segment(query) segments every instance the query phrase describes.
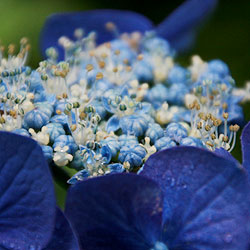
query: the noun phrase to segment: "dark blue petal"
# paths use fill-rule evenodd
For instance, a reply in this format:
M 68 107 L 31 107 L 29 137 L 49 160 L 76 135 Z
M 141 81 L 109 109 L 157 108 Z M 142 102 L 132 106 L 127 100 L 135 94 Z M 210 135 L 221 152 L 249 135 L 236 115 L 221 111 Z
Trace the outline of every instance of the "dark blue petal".
M 228 151 L 223 148 L 216 148 L 214 152 L 214 153 L 227 159 L 230 160 L 234 161 L 236 164 L 240 164 L 239 163 Z
M 184 48 L 180 46 L 185 47 L 186 43 L 181 43 L 181 40 L 186 40 L 190 45 L 190 39 L 194 34 L 194 29 L 200 26 L 202 20 L 204 20 L 214 9 L 217 3 L 217 0 L 187 0 L 160 24 L 158 26 L 156 29 L 157 34 L 163 37 L 169 41 L 174 48 L 179 49 Z M 177 47 L 175 46 L 180 45 Z
M 94 30 L 97 34 L 97 43 L 99 44 L 104 42 L 109 41 L 115 38 L 113 34 L 104 27 L 107 22 L 112 22 L 116 25 L 118 30 L 120 33 L 137 31 L 144 32 L 153 29 L 152 22 L 142 15 L 131 11 L 111 10 L 106 10 L 94 10 L 82 12 L 70 13 L 60 13 L 52 15 L 47 19 L 42 31 L 41 36 L 41 47 L 44 57 L 45 55 L 45 50 L 49 47 L 53 46 L 59 48 L 60 59 L 62 59 L 63 51 L 58 45 L 58 39 L 62 36 L 66 36 L 73 39 L 73 34 L 75 29 L 79 28 L 83 28 L 86 34 Z
M 228 160 L 213 153 L 207 150 L 191 147 L 177 147 L 161 151 L 151 156 L 145 164 L 141 174 L 151 178 L 158 182 L 164 192 L 164 210 L 163 215 L 165 224 L 164 229 L 165 239 L 169 248 L 174 249 L 190 250 L 191 249 L 200 250 L 204 249 L 209 250 L 227 250 L 246 249 L 250 240 L 249 235 L 249 227 L 250 223 L 249 212 L 249 186 L 246 173 L 240 165 L 236 165 L 234 161 Z
M 162 203 L 161 193 L 157 185 L 152 181 L 146 178 L 133 174 L 113 174 L 102 177 L 94 178 L 81 182 L 70 188 L 67 197 L 65 214 L 70 221 L 78 236 L 81 248 L 86 250 L 90 249 L 115 250 L 150 249 L 160 236 Z
M 244 128 L 242 132 L 241 139 L 242 149 L 242 153 L 243 163 L 242 161 L 243 166 L 247 169 L 249 175 L 250 173 L 250 121 Z
M 54 232 L 52 237 L 49 243 L 44 250 L 78 250 L 79 246 L 75 235 L 68 221 L 61 210 L 57 208 L 56 218 L 56 222 Z
M 15 249 L 40 249 L 46 245 L 50 238 L 54 227 L 55 209 L 55 198 L 52 178 L 47 164 L 40 147 L 36 142 L 26 137 L 4 132 L 0 132 L 0 210 L 0 248 Z

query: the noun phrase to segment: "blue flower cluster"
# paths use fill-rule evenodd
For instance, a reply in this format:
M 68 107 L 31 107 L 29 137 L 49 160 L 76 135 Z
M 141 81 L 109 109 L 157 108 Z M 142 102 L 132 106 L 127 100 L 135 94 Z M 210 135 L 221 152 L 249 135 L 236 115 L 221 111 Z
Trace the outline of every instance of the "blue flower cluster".
M 218 59 L 205 62 L 198 56 L 193 56 L 191 66 L 183 67 L 174 60 L 175 53 L 168 41 L 153 32 L 126 34 L 121 34 L 111 41 L 98 45 L 95 32 L 84 35 L 84 31 L 79 28 L 74 31 L 74 39 L 64 36 L 60 37 L 58 41 L 64 52 L 64 60 L 58 62 L 59 51 L 54 47 L 46 48 L 47 59 L 41 62 L 35 71 L 25 65 L 29 47 L 27 39 L 21 39 L 20 51 L 16 56 L 13 52 L 14 48 L 10 47 L 8 57 L 1 60 L 0 102 L 1 110 L 0 129 L 34 138 L 41 146 L 47 161 L 60 167 L 68 167 L 76 170 L 74 176 L 67 182 L 72 184 L 89 177 L 122 172 L 137 172 L 143 165 L 149 156 L 162 149 L 182 145 L 194 146 L 214 150 L 221 147 L 231 152 L 236 142 L 236 132 L 244 121 L 242 109 L 238 103 L 245 97 L 237 94 L 235 83 L 226 64 Z M 115 23 L 107 22 L 106 27 L 109 31 L 117 33 L 119 29 Z

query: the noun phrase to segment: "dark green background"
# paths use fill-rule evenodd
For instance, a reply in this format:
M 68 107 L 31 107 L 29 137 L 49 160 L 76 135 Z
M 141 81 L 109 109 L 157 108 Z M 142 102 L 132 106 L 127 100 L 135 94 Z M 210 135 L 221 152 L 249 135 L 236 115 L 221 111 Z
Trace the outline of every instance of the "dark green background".
M 39 47 L 39 33 L 47 16 L 55 12 L 77 11 L 100 8 L 110 8 L 134 10 L 145 15 L 157 24 L 161 21 L 183 1 L 176 0 L 160 2 L 155 1 L 140 3 L 133 0 L 120 1 L 108 0 L 77 0 L 73 1 L 65 0 L 0 0 L 0 8 L 1 12 L 0 19 L 0 39 L 5 47 L 9 43 L 13 43 L 18 44 L 21 37 L 25 36 L 29 38 L 32 46 L 29 64 L 34 68 L 38 66 L 38 63 L 41 58 Z M 247 80 L 250 80 L 250 1 L 245 1 L 225 0 L 219 2 L 217 9 L 206 24 L 202 28 L 198 36 L 194 48 L 187 54 L 176 59 L 184 65 L 188 65 L 191 54 L 199 54 L 203 59 L 208 60 L 215 58 L 219 58 L 225 61 L 229 66 L 233 76 L 238 86 L 243 86 Z M 65 191 L 60 185 L 56 185 L 57 193 L 60 193 L 59 202 L 62 207 L 63 204 L 63 195 Z M 240 143 L 238 139 L 237 147 L 233 152 L 234 156 L 241 160 Z M 250 105 L 244 105 L 244 111 L 247 120 L 250 120 Z

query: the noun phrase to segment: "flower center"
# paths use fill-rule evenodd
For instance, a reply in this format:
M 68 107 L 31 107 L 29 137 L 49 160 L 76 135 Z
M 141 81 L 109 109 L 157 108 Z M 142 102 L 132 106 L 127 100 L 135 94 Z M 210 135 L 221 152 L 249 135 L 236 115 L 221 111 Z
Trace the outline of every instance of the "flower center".
M 157 241 L 154 246 L 154 247 L 149 250 L 168 250 L 168 248 L 163 242 Z

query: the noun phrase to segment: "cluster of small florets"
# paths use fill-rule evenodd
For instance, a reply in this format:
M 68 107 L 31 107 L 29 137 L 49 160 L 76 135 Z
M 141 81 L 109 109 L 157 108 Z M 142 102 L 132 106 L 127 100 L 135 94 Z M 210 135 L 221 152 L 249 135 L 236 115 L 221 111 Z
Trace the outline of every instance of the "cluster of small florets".
M 55 48 L 48 48 L 47 53 L 48 59 L 41 62 L 36 70 L 32 70 L 25 65 L 29 47 L 26 39 L 22 39 L 20 51 L 16 56 L 13 45 L 9 46 L 8 55 L 5 59 L 3 49 L 0 55 L 1 84 L 0 89 L 0 129 L 31 137 L 39 142 L 49 163 L 62 167 L 69 167 L 78 171 L 68 182 L 72 184 L 89 177 L 127 171 L 138 172 L 150 155 L 162 149 L 182 145 L 205 147 L 211 150 L 221 147 L 231 151 L 235 145 L 236 134 L 243 119 L 243 113 L 239 104 L 244 98 L 244 92 L 237 90 L 233 79 L 226 64 L 220 60 L 205 62 L 198 56 L 193 56 L 191 66 L 184 68 L 174 61 L 174 52 L 170 47 L 167 41 L 150 33 L 143 36 L 137 33 L 125 34 L 114 40 L 98 46 L 95 43 L 96 34 L 92 32 L 85 37 L 82 30 L 78 28 L 75 32 L 75 42 L 66 37 L 59 38 L 59 44 L 63 47 L 65 54 L 64 61 L 58 62 L 58 54 Z M 114 25 L 110 23 L 106 27 L 115 31 Z

